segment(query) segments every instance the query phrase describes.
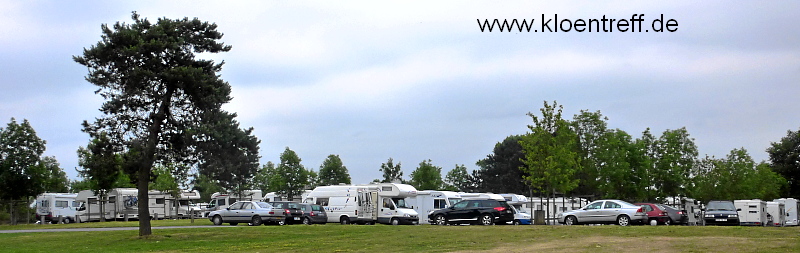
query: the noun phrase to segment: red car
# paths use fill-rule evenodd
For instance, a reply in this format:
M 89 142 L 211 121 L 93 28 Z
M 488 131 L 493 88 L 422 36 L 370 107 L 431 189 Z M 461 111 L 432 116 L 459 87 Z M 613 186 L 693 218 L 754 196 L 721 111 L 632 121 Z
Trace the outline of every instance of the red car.
M 663 209 L 658 205 L 650 203 L 638 203 L 634 204 L 642 207 L 644 212 L 648 215 L 648 222 L 652 225 L 653 220 L 658 224 L 669 225 L 673 222 L 667 211 Z

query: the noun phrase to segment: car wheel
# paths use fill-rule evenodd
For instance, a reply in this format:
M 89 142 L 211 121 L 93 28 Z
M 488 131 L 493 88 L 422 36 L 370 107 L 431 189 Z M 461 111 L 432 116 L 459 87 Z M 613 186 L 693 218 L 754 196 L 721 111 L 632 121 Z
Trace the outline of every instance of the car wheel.
M 652 226 L 656 226 L 658 223 L 659 222 L 655 219 L 651 219 L 649 222 L 650 225 Z
M 665 220 L 664 224 L 668 226 L 672 224 L 672 220 L 669 218 L 666 220 Z
M 565 224 L 568 225 L 576 225 L 578 224 L 577 220 L 575 216 L 567 216 L 565 220 Z
M 260 216 L 254 216 L 253 218 L 252 216 L 251 225 L 254 226 L 258 226 L 262 225 L 263 222 Z
M 350 223 L 350 221 L 348 217 L 341 217 L 340 220 L 340 224 L 343 225 L 349 225 Z
M 228 223 L 230 224 L 228 225 L 235 226 L 239 224 L 235 222 L 231 222 L 232 223 Z
M 518 220 L 514 220 L 512 223 L 512 225 L 521 225 L 521 222 Z
M 278 221 L 277 222 L 276 224 L 280 226 L 286 225 L 286 223 L 284 219 L 282 219 Z
M 303 224 L 308 225 L 312 225 L 312 222 L 310 218 L 309 217 L 305 217 L 302 222 Z
M 398 219 L 394 218 L 392 219 L 391 220 L 391 225 L 399 225 L 400 223 Z
M 484 214 L 480 217 L 479 221 L 481 225 L 490 225 L 494 224 L 494 218 L 492 215 L 488 214 Z
M 63 224 L 67 224 L 72 223 L 71 219 L 70 218 L 66 218 L 63 220 Z
M 617 224 L 620 226 L 629 226 L 631 221 L 629 217 L 626 215 L 619 215 L 617 219 Z
M 439 226 L 447 225 L 447 219 L 443 216 L 445 215 L 440 214 L 436 216 L 434 220 L 436 225 L 441 225 Z
M 213 217 L 212 221 L 214 225 L 220 225 L 222 224 L 222 220 L 220 216 L 218 215 L 217 215 Z

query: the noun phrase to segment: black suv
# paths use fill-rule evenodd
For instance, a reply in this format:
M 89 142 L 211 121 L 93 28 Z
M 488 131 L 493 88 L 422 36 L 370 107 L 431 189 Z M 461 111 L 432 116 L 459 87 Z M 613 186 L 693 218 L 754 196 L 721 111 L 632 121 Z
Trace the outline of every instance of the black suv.
M 512 207 L 506 201 L 502 201 L 493 199 L 468 199 L 457 203 L 450 207 L 435 211 L 429 214 L 429 221 L 433 224 L 441 225 L 466 223 L 471 224 L 489 225 L 496 224 L 507 224 L 507 222 L 514 220 L 514 215 Z
M 300 203 L 296 202 L 284 201 L 276 201 L 272 202 L 267 202 L 271 205 L 276 208 L 285 210 L 286 217 L 285 218 L 285 223 L 288 224 L 301 223 L 303 216 L 303 212 L 301 208 Z
M 704 217 L 705 225 L 739 225 L 739 219 L 738 212 L 736 212 L 741 210 L 737 209 L 732 201 L 711 201 L 706 205 Z

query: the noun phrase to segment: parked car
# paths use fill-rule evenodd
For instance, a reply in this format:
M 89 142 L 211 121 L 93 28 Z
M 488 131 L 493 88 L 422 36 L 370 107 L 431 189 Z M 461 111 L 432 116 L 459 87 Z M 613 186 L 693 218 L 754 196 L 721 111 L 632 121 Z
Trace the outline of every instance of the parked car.
M 247 223 L 254 226 L 271 223 L 280 225 L 284 225 L 285 215 L 284 210 L 275 208 L 269 204 L 264 202 L 248 201 L 238 201 L 232 205 L 223 209 L 210 212 L 208 216 L 209 220 L 213 222 L 214 225 L 220 225 L 223 223 L 228 223 L 231 225 L 236 225 L 239 223 Z
M 637 203 L 633 205 L 641 206 L 648 217 L 648 223 L 652 225 L 662 224 L 663 225 L 671 225 L 672 221 L 668 213 L 665 208 L 659 205 L 650 203 Z
M 505 224 L 514 220 L 514 213 L 512 207 L 507 202 L 494 199 L 468 199 L 457 203 L 450 207 L 441 209 L 434 211 L 429 214 L 429 221 L 433 224 L 441 225 L 456 224 L 478 224 L 482 225 Z
M 703 211 L 705 212 L 704 219 L 705 225 L 739 225 L 739 219 L 738 212 L 736 212 L 741 210 L 737 209 L 732 201 L 723 201 L 715 200 L 708 203 Z
M 665 205 L 658 205 L 662 207 L 662 210 L 666 210 L 669 216 L 671 221 L 670 220 L 671 224 L 680 225 L 687 224 L 688 222 L 688 215 L 686 211 L 682 210 L 678 210 L 672 207 Z
M 302 223 L 307 225 L 316 224 L 323 224 L 327 223 L 327 214 L 324 209 L 321 205 L 305 203 L 300 203 L 299 205 L 302 212 L 303 212 Z
M 597 200 L 582 208 L 560 213 L 555 216 L 558 222 L 566 225 L 587 224 L 616 224 L 622 226 L 627 226 L 633 224 L 643 224 L 648 221 L 648 217 L 641 206 L 634 205 L 621 200 Z
M 287 224 L 293 224 L 302 222 L 303 212 L 300 207 L 300 203 L 296 202 L 286 201 L 272 201 L 274 202 L 267 202 L 275 207 L 275 208 L 284 209 L 285 215 L 285 219 Z

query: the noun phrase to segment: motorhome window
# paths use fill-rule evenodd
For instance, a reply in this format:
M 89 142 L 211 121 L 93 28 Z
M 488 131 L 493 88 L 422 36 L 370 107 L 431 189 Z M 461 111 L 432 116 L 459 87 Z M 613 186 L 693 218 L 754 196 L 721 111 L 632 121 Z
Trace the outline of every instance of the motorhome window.
M 225 206 L 226 204 L 226 200 L 224 199 L 218 199 L 217 202 L 217 206 Z
M 392 200 L 396 203 L 396 207 L 401 208 L 409 208 L 404 198 L 393 198 Z
M 184 206 L 185 206 L 189 205 L 189 201 L 187 200 L 179 200 L 179 205 Z
M 156 200 L 156 204 L 165 204 L 165 199 L 163 198 L 157 198 Z
M 50 201 L 46 200 L 41 200 L 40 205 L 40 207 L 47 207 L 49 203 L 48 202 Z
M 329 198 L 317 198 L 316 203 L 318 205 L 324 206 L 328 206 L 329 202 Z
M 110 196 L 108 199 L 109 203 L 115 203 L 116 200 L 116 196 Z
M 272 201 L 282 201 L 282 197 L 277 196 L 279 197 L 274 197 L 274 200 Z
M 382 191 L 392 191 L 392 187 L 390 186 L 382 186 Z
M 392 203 L 391 199 L 387 198 L 384 198 L 383 201 L 383 207 L 385 208 L 389 208 L 393 209 L 394 207 L 393 203 Z
M 62 208 L 67 208 L 69 207 L 68 204 L 70 202 L 66 201 L 57 201 L 59 200 L 55 201 L 55 207 Z
M 443 199 L 435 199 L 434 202 L 434 208 L 437 209 L 441 209 L 446 207 L 447 205 L 445 200 Z
M 89 198 L 88 201 L 89 204 L 97 204 L 97 199 L 95 198 Z
M 72 207 L 80 207 L 81 205 L 81 203 L 77 201 L 72 201 Z

